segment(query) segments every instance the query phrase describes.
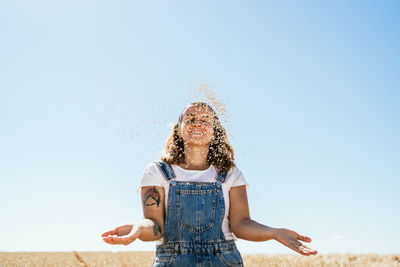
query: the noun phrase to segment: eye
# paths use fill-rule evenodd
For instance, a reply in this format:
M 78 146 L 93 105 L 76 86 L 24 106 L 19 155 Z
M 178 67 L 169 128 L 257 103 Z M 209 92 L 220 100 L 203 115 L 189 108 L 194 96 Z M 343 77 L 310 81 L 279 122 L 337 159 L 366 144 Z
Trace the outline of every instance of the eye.
M 188 124 L 193 124 L 195 122 L 195 118 L 188 118 L 183 121 Z

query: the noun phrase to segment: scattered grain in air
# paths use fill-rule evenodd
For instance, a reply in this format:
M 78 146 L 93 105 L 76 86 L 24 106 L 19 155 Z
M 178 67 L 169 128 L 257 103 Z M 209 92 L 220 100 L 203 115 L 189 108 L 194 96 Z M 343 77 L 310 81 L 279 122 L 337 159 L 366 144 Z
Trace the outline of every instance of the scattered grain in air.
M 196 101 L 201 101 L 206 103 L 213 107 L 217 114 L 220 120 L 227 131 L 227 135 L 231 138 L 231 114 L 227 111 L 226 104 L 222 102 L 220 94 L 216 92 L 210 84 L 200 81 L 194 81 L 191 87 L 191 92 L 193 96 L 194 100 L 193 99 L 189 102 Z

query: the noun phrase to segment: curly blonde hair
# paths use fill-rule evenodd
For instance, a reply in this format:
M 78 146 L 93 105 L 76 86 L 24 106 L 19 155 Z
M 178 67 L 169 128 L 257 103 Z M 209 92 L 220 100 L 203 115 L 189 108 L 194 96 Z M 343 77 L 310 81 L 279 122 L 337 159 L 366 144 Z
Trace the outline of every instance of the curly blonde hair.
M 234 159 L 234 152 L 232 147 L 229 143 L 225 128 L 222 125 L 216 113 L 211 106 L 203 102 L 190 102 L 184 109 L 179 118 L 178 123 L 174 124 L 173 128 L 165 143 L 165 150 L 160 159 L 171 165 L 172 164 L 185 163 L 184 145 L 183 140 L 178 134 L 179 126 L 182 120 L 182 114 L 189 106 L 203 106 L 208 108 L 213 113 L 215 117 L 213 125 L 214 133 L 214 139 L 210 143 L 207 159 L 207 165 L 214 165 L 219 173 L 223 174 L 227 174 L 231 167 L 235 166 Z

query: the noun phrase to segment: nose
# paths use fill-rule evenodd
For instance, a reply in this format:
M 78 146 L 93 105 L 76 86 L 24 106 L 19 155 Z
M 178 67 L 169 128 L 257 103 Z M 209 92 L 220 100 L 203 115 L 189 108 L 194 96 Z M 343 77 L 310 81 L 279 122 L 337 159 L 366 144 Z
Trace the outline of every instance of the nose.
M 193 122 L 193 126 L 201 126 L 202 124 L 200 119 L 195 119 Z
M 202 125 L 201 120 L 199 119 L 193 119 L 190 121 L 190 125 L 192 126 L 196 126 L 197 127 Z

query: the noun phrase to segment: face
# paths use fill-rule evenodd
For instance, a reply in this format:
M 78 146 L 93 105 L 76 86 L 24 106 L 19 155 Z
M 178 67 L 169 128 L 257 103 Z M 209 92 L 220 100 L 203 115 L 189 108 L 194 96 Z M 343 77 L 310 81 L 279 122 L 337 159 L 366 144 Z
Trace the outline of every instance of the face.
M 214 131 L 213 127 L 215 118 L 213 113 L 208 107 L 199 105 L 193 105 L 188 108 L 182 113 L 180 127 L 178 128 L 178 132 L 179 136 L 183 139 L 185 143 L 191 145 L 204 146 L 208 146 L 214 138 Z

